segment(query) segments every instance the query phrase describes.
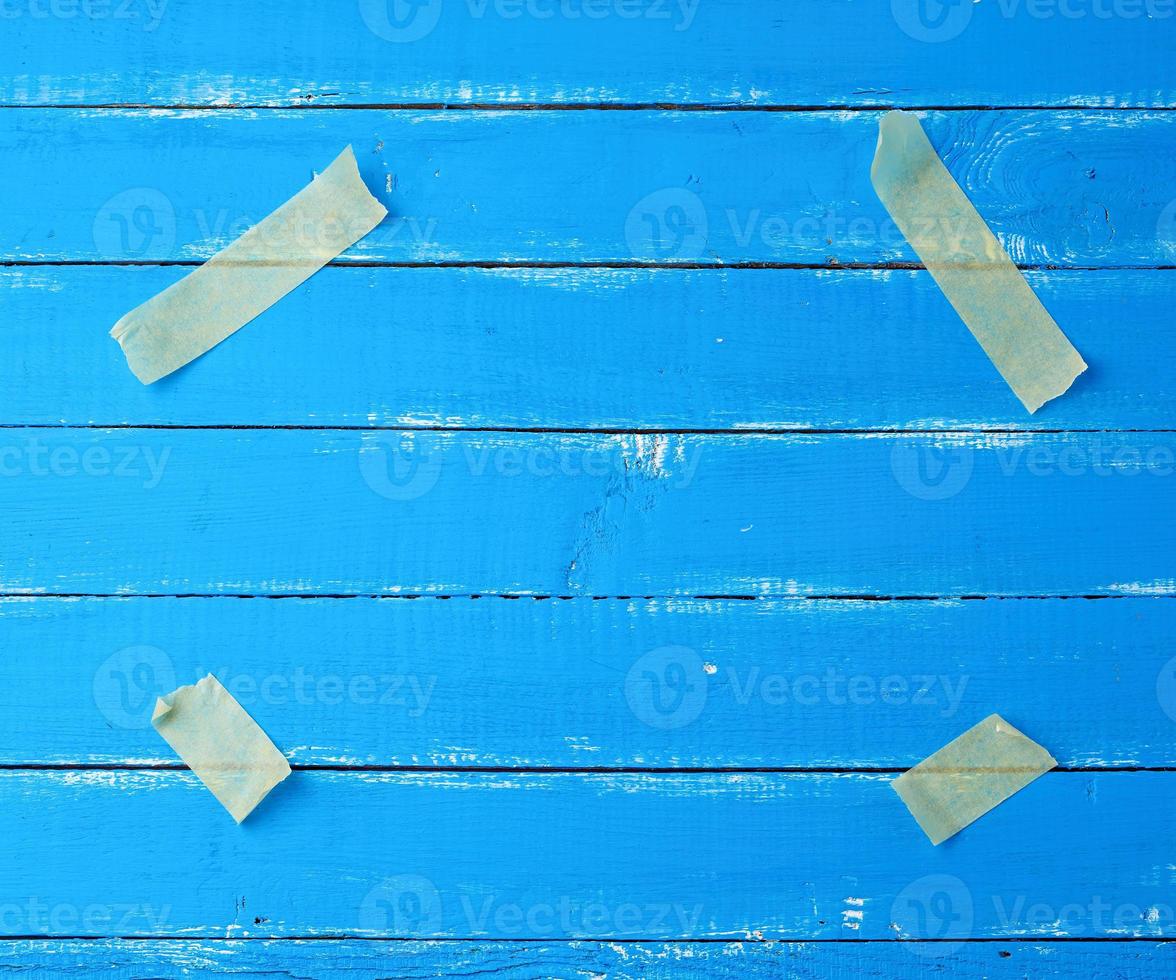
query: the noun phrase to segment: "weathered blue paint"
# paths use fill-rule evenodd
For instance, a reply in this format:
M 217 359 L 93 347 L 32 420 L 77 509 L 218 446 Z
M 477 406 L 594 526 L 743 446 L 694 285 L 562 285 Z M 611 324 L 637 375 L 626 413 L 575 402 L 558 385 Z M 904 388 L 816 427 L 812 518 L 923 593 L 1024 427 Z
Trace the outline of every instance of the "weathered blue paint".
M 24 860 L 6 865 L 3 934 L 130 935 L 363 935 L 396 937 L 575 938 L 1021 938 L 1041 936 L 1176 938 L 1170 834 L 1175 785 L 1168 773 L 1050 773 L 945 844 L 932 848 L 890 787 L 888 774 L 441 773 L 299 772 L 284 782 L 244 824 L 237 826 L 191 773 L 170 771 L 56 772 L 0 772 L 0 835 Z
M 363 594 L 746 595 L 1059 595 L 1171 593 L 1176 434 L 1169 432 L 967 434 L 651 435 L 581 433 L 12 428 L 0 430 L 0 504 L 10 530 L 0 549 L 0 573 L 5 591 L 67 593 Z
M 1176 248 L 1176 100 L 1168 77 L 1176 20 L 1166 0 L 953 3 L 847 0 L 541 3 L 359 0 L 340 4 L 20 0 L 0 10 L 0 242 L 0 327 L 0 593 L 43 593 L 0 600 L 0 934 L 0 965 L 21 975 L 110 974 L 629 976 L 1160 976 L 1172 973 L 1174 721 L 1171 316 Z M 914 260 L 867 182 L 880 106 L 922 106 L 932 142 L 1016 261 L 1040 267 L 1030 280 L 1092 367 L 1071 392 L 1031 418 L 1024 415 L 923 272 L 876 267 Z M 339 262 L 427 268 L 331 268 L 175 379 L 145 390 L 131 379 L 106 331 L 118 317 L 185 272 L 157 264 L 199 262 L 286 199 L 348 142 L 392 217 Z M 238 829 L 143 724 L 154 692 L 207 669 L 224 676 L 303 769 Z M 996 709 L 1078 770 L 1049 774 L 941 848 L 930 848 L 878 771 L 907 766 Z M 827 595 L 954 595 L 952 601 L 809 600 Z M 226 593 L 294 593 L 310 599 L 227 598 Z M 532 593 L 572 599 L 432 597 Z M 478 270 L 471 262 L 565 267 Z M 403 436 L 380 428 L 465 430 Z
M 1030 283 L 1092 367 L 1067 394 L 1029 416 L 925 272 L 904 270 L 392 269 L 329 268 L 182 373 L 148 388 L 131 382 L 123 355 L 106 331 L 122 314 L 184 274 L 176 268 L 46 268 L 0 269 L 0 417 L 10 424 L 94 424 L 653 428 L 1033 428 L 1169 428 L 1176 413 L 1176 347 L 1166 342 L 1176 299 L 1176 272 L 1168 270 L 1030 272 Z M 1131 329 L 1107 330 L 1107 311 L 1123 310 Z
M 353 145 L 364 180 L 391 212 L 381 225 L 344 255 L 342 261 L 648 262 L 669 263 L 785 262 L 822 265 L 918 260 L 873 192 L 869 177 L 880 113 L 540 111 L 536 112 L 23 110 L 0 113 L 0 146 L 7 178 L 0 186 L 0 256 L 25 261 L 192 261 L 205 259 L 305 186 L 313 168 L 323 169 L 347 143 Z M 929 112 L 924 126 L 951 171 L 1016 262 L 1067 266 L 1172 265 L 1176 251 L 1176 127 L 1169 112 Z M 28 187 L 51 187 L 52 208 Z
M 43 597 L 0 601 L 0 650 L 11 651 L 0 696 L 0 764 L 176 764 L 177 759 L 148 723 L 156 696 L 213 671 L 297 765 L 562 767 L 909 767 L 994 710 L 1044 744 L 1063 766 L 1176 767 L 1176 602 L 1170 599 L 913 601 L 484 599 L 282 599 L 189 598 L 65 599 Z M 30 718 L 44 719 L 34 740 L 27 737 Z
M 29 940 L 0 943 L 0 963 L 16 977 L 98 976 L 126 980 L 150 976 L 226 975 L 264 979 L 277 973 L 337 980 L 381 980 L 390 976 L 424 980 L 443 975 L 472 973 L 500 980 L 532 980 L 536 977 L 581 980 L 587 975 L 611 977 L 618 980 L 775 980 L 781 976 L 803 978 L 858 976 L 885 977 L 919 976 L 929 969 L 968 979 L 1042 977 L 1057 980 L 1126 973 L 1137 980 L 1170 977 L 1176 944 L 1152 941 L 1043 943 L 1037 940 L 990 943 L 813 943 L 738 941 L 730 943 L 506 942 L 339 941 L 329 940 L 269 941 L 212 940 L 124 941 Z
M 189 4 L 159 0 L 22 1 L 7 4 L 0 50 L 9 69 L 0 83 L 0 101 L 18 105 L 91 103 L 321 105 L 404 102 L 486 103 L 663 102 L 757 105 L 1170 105 L 1176 96 L 1168 71 L 1176 25 L 1164 0 L 921 4 L 911 0 L 604 0 L 529 0 L 436 0 L 414 4 L 377 0 L 295 5 L 278 0 Z

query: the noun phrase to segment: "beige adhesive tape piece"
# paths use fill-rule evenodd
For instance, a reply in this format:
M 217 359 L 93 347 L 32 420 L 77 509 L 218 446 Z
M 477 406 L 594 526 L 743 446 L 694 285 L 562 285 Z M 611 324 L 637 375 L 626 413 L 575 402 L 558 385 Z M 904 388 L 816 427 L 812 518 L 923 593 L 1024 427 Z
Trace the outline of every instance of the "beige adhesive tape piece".
M 1047 401 L 1065 392 L 1087 365 L 1049 315 L 991 231 L 935 153 L 915 114 L 893 110 L 882 118 L 870 178 L 879 197 L 940 288 L 1030 414 Z
M 994 713 L 904 774 L 890 783 L 934 845 L 938 845 L 1057 765 L 1056 760 L 1042 747 L 1028 738 Z
M 208 675 L 194 685 L 185 686 L 157 700 L 152 720 L 154 727 L 235 819 L 240 824 L 267 794 L 290 774 L 291 769 L 286 759 L 257 724 L 215 677 Z
M 189 275 L 123 317 L 110 332 L 122 347 L 131 370 L 142 383 L 150 385 L 208 351 L 268 308 L 373 229 L 388 213 L 362 183 L 353 151 L 350 146 L 301 192 Z

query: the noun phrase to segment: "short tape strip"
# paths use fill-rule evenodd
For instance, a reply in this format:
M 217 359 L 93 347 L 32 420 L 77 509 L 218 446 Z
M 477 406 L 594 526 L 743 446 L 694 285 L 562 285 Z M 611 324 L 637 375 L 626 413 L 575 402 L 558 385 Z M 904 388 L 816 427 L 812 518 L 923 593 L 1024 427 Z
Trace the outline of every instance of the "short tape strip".
M 891 785 L 934 845 L 943 842 L 1056 766 L 1057 762 L 1045 749 L 1025 736 L 998 715 L 993 714 L 893 781 Z
M 1049 315 L 991 231 L 940 160 L 915 115 L 893 110 L 882 117 L 870 178 L 879 197 L 940 288 L 1030 414 L 1047 401 L 1065 392 L 1087 365 Z
M 151 723 L 238 823 L 244 820 L 270 791 L 290 774 L 291 769 L 286 759 L 252 718 L 214 676 L 208 675 L 194 685 L 185 686 L 157 700 Z
M 123 317 L 110 332 L 122 347 L 132 372 L 145 384 L 151 384 L 207 352 L 267 309 L 372 230 L 388 212 L 369 192 L 360 177 L 354 153 L 349 145 L 329 167 L 298 194 L 190 274 Z

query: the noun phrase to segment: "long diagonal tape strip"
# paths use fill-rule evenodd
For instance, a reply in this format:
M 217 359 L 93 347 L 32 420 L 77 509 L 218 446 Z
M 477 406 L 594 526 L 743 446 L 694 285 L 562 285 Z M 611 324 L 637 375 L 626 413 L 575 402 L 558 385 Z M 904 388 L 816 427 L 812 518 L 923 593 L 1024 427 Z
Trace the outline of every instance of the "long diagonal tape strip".
M 145 384 L 151 384 L 208 351 L 268 308 L 373 229 L 387 213 L 362 182 L 350 145 L 307 187 L 189 275 L 122 317 L 110 333 L 120 343 L 132 371 Z
M 238 823 L 242 822 L 271 790 L 292 772 L 287 760 L 248 713 L 211 674 L 194 685 L 181 687 L 157 700 L 152 720 L 154 727 Z
M 933 149 L 915 115 L 893 110 L 882 118 L 870 176 L 878 196 L 935 281 L 1026 409 L 1032 414 L 1047 401 L 1065 392 L 1087 365 L 1056 324 Z
M 1058 762 L 1045 750 L 994 713 L 894 780 L 891 785 L 934 845 L 943 842 L 1056 766 Z

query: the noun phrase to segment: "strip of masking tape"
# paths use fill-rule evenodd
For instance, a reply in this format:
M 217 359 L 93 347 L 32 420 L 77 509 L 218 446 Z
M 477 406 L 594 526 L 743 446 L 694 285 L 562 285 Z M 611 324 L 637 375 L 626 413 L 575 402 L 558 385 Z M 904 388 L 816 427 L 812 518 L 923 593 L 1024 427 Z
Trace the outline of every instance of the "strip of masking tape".
M 370 193 L 360 177 L 353 150 L 349 145 L 313 182 L 198 269 L 120 319 L 110 333 L 122 347 L 132 372 L 145 384 L 151 384 L 207 352 L 274 304 L 354 243 L 369 233 L 388 212 Z
M 994 713 L 914 767 L 893 780 L 891 785 L 935 846 L 943 842 L 1056 766 L 1057 762 L 1044 748 L 1025 736 L 998 715 Z
M 287 760 L 252 718 L 211 673 L 194 685 L 184 686 L 157 700 L 152 720 L 154 727 L 234 818 L 240 824 L 274 787 L 290 774 L 291 769 Z
M 1022 275 L 934 151 L 915 114 L 891 110 L 880 121 L 878 142 L 870 174 L 876 193 L 937 284 L 1029 413 L 1067 390 L 1087 365 L 1042 305 Z

